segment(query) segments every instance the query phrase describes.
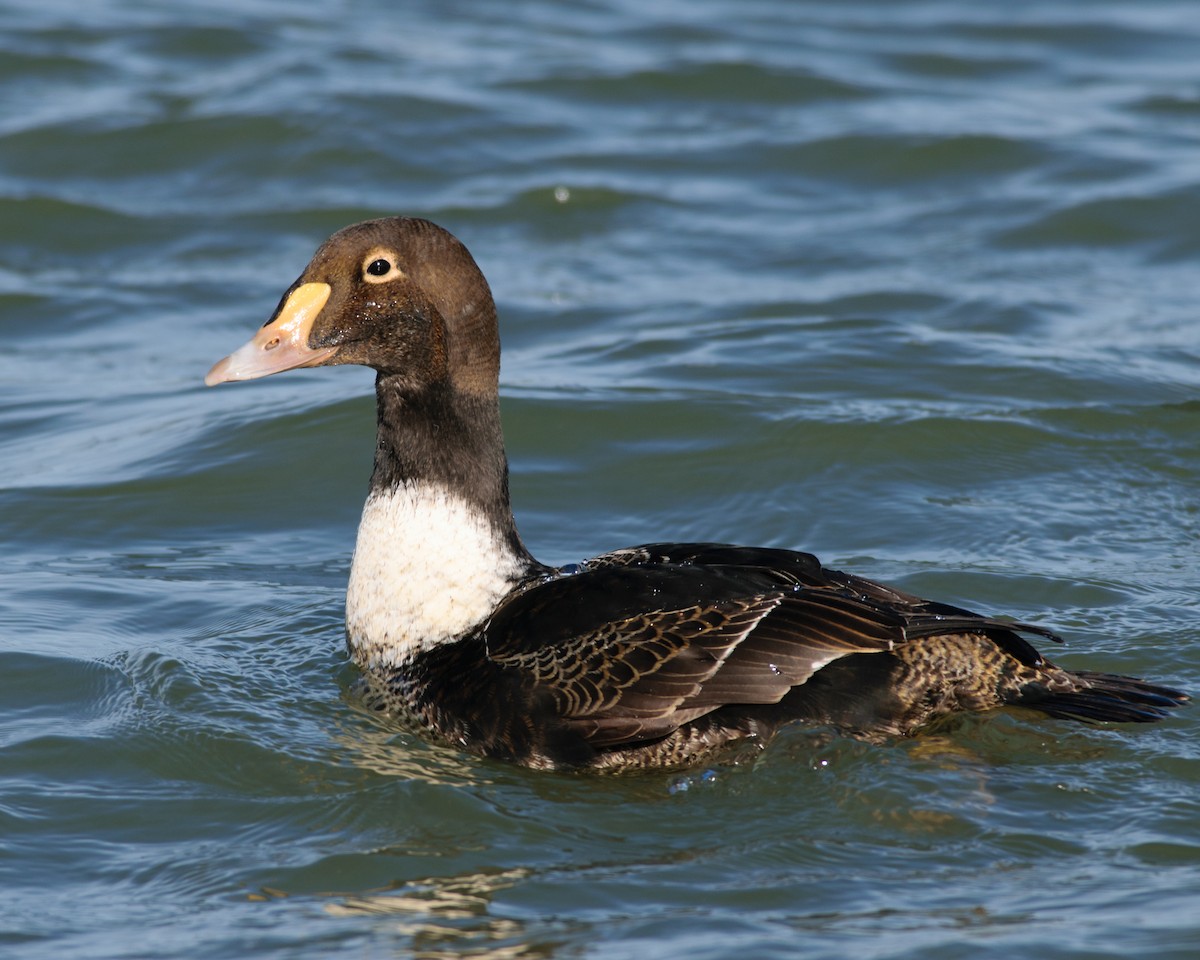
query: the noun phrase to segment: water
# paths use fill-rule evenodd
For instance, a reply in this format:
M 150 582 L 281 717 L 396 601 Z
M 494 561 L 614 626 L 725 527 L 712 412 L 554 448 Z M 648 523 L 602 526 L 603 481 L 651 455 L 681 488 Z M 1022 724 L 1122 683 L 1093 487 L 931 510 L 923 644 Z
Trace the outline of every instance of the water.
M 828 562 L 951 602 L 1043 622 L 1069 636 L 1063 663 L 1146 675 L 1200 691 L 1197 567 L 1200 395 L 1197 21 L 1192 3 L 741 2 L 433 3 L 45 3 L 0 4 L 0 891 L 0 952 L 16 958 L 387 957 L 1194 957 L 1200 940 L 1200 714 L 1193 708 L 1157 728 L 1089 729 L 1009 714 L 957 720 L 914 740 L 873 747 L 794 727 L 763 754 L 706 770 L 611 779 L 536 774 L 463 756 L 385 727 L 358 710 L 341 639 L 342 592 L 371 454 L 373 409 L 365 370 L 310 371 L 209 391 L 202 373 L 259 325 L 325 235 L 355 219 L 400 212 L 434 218 L 465 240 L 491 280 L 504 318 L 503 398 L 517 514 L 526 542 L 551 563 L 653 538 L 719 539 L 814 549 Z

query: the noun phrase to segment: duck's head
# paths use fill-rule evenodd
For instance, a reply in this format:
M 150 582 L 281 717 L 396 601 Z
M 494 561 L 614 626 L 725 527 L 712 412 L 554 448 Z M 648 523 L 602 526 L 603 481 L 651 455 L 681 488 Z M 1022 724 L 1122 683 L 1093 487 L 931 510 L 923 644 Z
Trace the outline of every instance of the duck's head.
M 362 222 L 335 233 L 319 248 L 304 271 L 284 295 L 271 318 L 250 341 L 212 367 L 205 378 L 206 385 L 253 379 L 296 368 L 340 364 L 364 364 L 415 389 L 429 383 L 448 380 L 457 390 L 477 394 L 496 393 L 500 354 L 495 308 L 488 284 L 465 246 L 445 230 L 426 220 L 396 217 Z

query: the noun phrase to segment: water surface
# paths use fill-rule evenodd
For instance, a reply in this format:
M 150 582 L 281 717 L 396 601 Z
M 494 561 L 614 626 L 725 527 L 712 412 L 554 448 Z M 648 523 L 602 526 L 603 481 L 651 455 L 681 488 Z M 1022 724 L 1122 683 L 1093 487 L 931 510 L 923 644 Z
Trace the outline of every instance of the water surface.
M 792 727 L 765 752 L 706 770 L 611 779 L 534 774 L 434 747 L 363 715 L 341 641 L 343 589 L 373 446 L 369 372 L 339 368 L 206 391 L 202 373 L 261 323 L 326 234 L 357 219 L 399 213 L 431 217 L 464 239 L 491 280 L 503 318 L 502 392 L 515 506 L 525 541 L 548 563 L 654 539 L 713 539 L 810 549 L 827 562 L 948 601 L 1044 623 L 1069 637 L 1062 663 L 1150 676 L 1200 691 L 1197 573 L 1200 395 L 1197 21 L 1191 4 L 879 2 L 334 3 L 52 3 L 0 3 L 0 778 L 0 949 L 18 958 L 377 957 L 1192 958 L 1200 938 L 1200 717 L 1193 708 L 1157 728 L 1084 728 L 1012 713 L 954 720 L 915 740 L 872 746 Z

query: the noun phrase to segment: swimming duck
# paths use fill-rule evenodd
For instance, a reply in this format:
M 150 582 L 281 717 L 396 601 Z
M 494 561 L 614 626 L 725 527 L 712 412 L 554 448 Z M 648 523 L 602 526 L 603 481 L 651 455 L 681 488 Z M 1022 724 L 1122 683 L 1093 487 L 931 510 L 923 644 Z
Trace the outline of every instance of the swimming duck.
M 465 750 L 538 768 L 618 770 L 692 765 L 735 743 L 767 738 L 787 721 L 809 721 L 869 740 L 908 735 L 944 714 L 1013 705 L 1083 721 L 1154 722 L 1189 698 L 1178 691 L 1130 677 L 1061 669 L 1042 656 L 1026 637 L 1059 638 L 1042 627 L 977 614 L 823 566 L 809 553 L 711 543 L 654 543 L 611 552 L 558 569 L 537 562 L 518 535 L 510 504 L 498 395 L 500 352 L 496 310 L 487 282 L 465 246 L 443 228 L 420 218 L 386 218 L 352 225 L 327 239 L 253 339 L 209 370 L 206 384 L 253 379 L 300 367 L 361 363 L 376 370 L 377 438 L 373 471 L 353 556 L 345 606 L 348 649 L 366 677 L 369 702 Z

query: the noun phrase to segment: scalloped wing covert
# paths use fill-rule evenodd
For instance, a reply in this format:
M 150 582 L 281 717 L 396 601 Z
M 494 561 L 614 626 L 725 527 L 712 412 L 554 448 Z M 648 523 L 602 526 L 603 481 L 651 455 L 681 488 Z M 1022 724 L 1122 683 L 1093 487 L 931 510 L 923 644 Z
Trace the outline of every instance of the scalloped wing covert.
M 694 719 L 728 704 L 773 704 L 834 659 L 857 653 L 883 653 L 904 639 L 904 620 L 875 605 L 834 591 L 803 587 L 793 580 L 781 590 L 778 576 L 655 563 L 647 566 L 601 565 L 579 574 L 539 584 L 511 599 L 485 628 L 489 661 L 502 668 L 519 673 L 533 700 L 548 694 L 562 725 L 598 748 L 662 737 Z M 583 629 L 555 635 L 552 625 L 559 604 L 595 612 L 608 597 L 609 614 Z M 632 586 L 642 612 L 628 614 L 612 597 L 629 597 Z M 712 597 L 715 592 L 725 598 L 698 603 L 694 597 Z M 525 627 L 534 621 L 544 629 L 533 635 Z M 644 610 L 650 597 L 660 609 Z

